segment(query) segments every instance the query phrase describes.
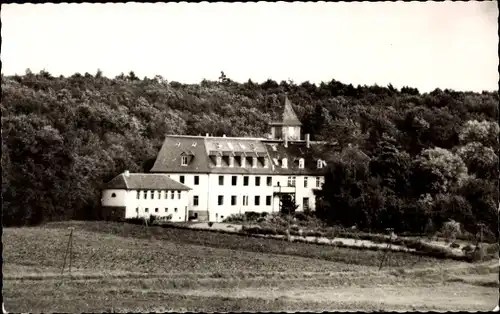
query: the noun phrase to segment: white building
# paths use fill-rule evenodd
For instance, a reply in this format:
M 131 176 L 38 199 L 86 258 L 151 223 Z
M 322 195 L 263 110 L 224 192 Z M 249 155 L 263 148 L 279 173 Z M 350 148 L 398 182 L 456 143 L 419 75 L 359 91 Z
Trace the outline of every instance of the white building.
M 187 218 L 189 194 L 191 189 L 187 186 L 173 180 L 166 174 L 155 174 L 133 173 L 126 171 L 106 184 L 102 192 L 101 202 L 103 211 L 103 215 L 106 219 L 115 220 L 121 220 L 125 218 L 148 217 L 151 215 L 168 218 L 172 221 L 186 221 Z
M 187 204 L 189 218 L 201 220 L 220 221 L 232 214 L 250 211 L 261 212 L 280 212 L 280 199 L 284 194 L 291 195 L 299 206 L 297 210 L 301 211 L 308 208 L 314 210 L 316 205 L 314 191 L 322 186 L 327 163 L 321 157 L 320 149 L 312 149 L 317 147 L 324 148 L 329 144 L 310 141 L 307 133 L 304 140 L 301 139 L 301 124 L 293 110 L 289 101 L 285 96 L 283 114 L 280 122 L 271 123 L 272 139 L 198 136 L 167 135 L 150 172 L 164 174 L 192 189 Z

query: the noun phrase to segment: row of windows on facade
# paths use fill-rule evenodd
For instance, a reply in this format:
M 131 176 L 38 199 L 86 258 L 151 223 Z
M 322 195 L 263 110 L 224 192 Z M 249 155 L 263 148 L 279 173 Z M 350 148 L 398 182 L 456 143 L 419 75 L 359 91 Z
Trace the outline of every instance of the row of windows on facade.
M 144 211 L 145 213 L 149 213 L 149 208 L 145 208 Z M 159 208 L 155 208 L 154 212 L 157 213 L 159 212 Z M 168 208 L 164 208 L 164 212 L 167 213 L 168 213 Z M 176 208 L 174 208 L 174 212 L 177 213 L 178 211 L 178 209 Z M 136 211 L 137 214 L 139 212 L 139 208 L 137 206 Z
M 177 198 L 181 200 L 181 191 L 137 191 L 137 199 L 141 199 L 141 194 L 143 195 L 143 199 L 148 199 L 148 194 L 150 197 L 150 199 L 155 199 L 155 195 L 157 199 L 169 199 L 167 198 L 174 199 L 175 197 L 175 193 L 177 193 Z
M 289 176 L 287 180 L 287 185 L 291 187 L 296 187 L 296 176 Z M 231 176 L 231 186 L 237 186 L 238 182 L 238 176 Z M 256 176 L 254 182 L 256 187 L 261 185 L 261 176 Z M 243 186 L 249 186 L 249 176 L 243 176 Z M 224 185 L 224 176 L 220 175 L 218 178 L 219 185 Z M 267 186 L 272 186 L 272 177 L 268 176 L 266 179 Z M 304 177 L 303 183 L 305 188 L 309 187 L 308 186 L 308 177 Z M 199 176 L 194 176 L 194 185 L 199 185 Z M 316 188 L 320 187 L 320 177 L 316 177 Z M 181 175 L 179 181 L 184 184 L 185 182 L 185 176 Z M 279 187 L 279 181 L 278 184 Z
M 231 199 L 231 206 L 236 206 L 237 204 L 237 196 L 232 194 Z M 224 205 L 224 195 L 219 195 L 218 198 L 218 205 L 220 206 Z M 249 204 L 249 197 L 247 196 L 243 196 L 243 201 L 242 205 L 244 206 L 248 206 Z M 254 206 L 260 206 L 260 196 L 254 196 Z M 193 206 L 198 206 L 199 204 L 199 197 L 197 196 L 193 196 Z M 272 200 L 272 196 L 266 196 L 266 206 L 271 206 Z M 309 202 L 309 198 L 303 198 L 303 204 L 304 208 L 308 208 Z
M 253 168 L 257 168 L 258 160 L 261 159 L 261 164 L 263 164 L 264 168 L 269 168 L 269 162 L 268 158 L 262 157 L 250 157 L 251 163 Z M 248 157 L 240 156 L 239 164 L 242 168 L 246 167 Z M 228 164 L 230 168 L 235 166 L 235 156 L 228 156 Z M 326 162 L 320 159 L 318 159 L 316 167 L 321 170 L 326 164 Z M 181 166 L 188 166 L 188 156 L 181 156 Z M 223 156 L 216 156 L 215 158 L 217 167 L 222 167 L 222 160 Z M 298 168 L 303 169 L 305 165 L 305 161 L 303 157 L 298 160 Z M 283 157 L 281 164 L 281 168 L 288 168 L 288 159 Z M 273 158 L 273 163 L 274 161 L 275 166 L 279 166 L 279 162 L 277 158 Z

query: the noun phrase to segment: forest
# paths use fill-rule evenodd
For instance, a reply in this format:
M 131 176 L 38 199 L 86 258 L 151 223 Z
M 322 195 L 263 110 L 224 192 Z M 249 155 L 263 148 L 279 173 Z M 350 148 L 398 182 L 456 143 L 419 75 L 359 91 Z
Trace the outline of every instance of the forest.
M 318 191 L 318 208 L 316 215 L 327 223 L 378 231 L 393 228 L 398 232 L 423 232 L 438 228 L 449 219 L 460 222 L 465 230 L 474 233 L 481 229 L 498 238 L 498 152 L 499 148 L 498 91 L 479 93 L 436 89 L 428 94 L 411 87 L 395 88 L 391 86 L 355 86 L 333 80 L 319 84 L 267 80 L 261 84 L 250 81 L 240 83 L 233 81 L 222 72 L 218 81 L 203 80 L 198 84 L 184 84 L 158 76 L 140 79 L 132 72 L 109 79 L 100 72 L 55 77 L 45 70 L 35 74 L 28 69 L 24 75 L 2 76 L 2 180 L 3 222 L 5 226 L 36 225 L 47 221 L 77 219 L 100 219 L 100 190 L 103 184 L 127 168 L 132 172 L 149 171 L 166 134 L 246 136 L 262 137 L 270 132 L 268 122 L 275 118 L 281 109 L 280 96 L 286 93 L 303 125 L 303 133 L 310 133 L 312 140 L 337 141 L 340 149 L 328 155 L 328 173 L 322 190 Z

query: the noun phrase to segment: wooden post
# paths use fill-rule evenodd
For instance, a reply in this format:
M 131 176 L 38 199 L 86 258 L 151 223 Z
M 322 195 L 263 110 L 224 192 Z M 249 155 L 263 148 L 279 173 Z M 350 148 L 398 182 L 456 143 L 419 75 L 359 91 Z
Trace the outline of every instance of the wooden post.
M 70 250 L 69 255 L 70 259 L 69 264 L 69 272 L 71 277 L 72 262 L 73 248 L 73 229 L 71 226 L 70 231 L 70 240 L 69 238 L 70 246 Z

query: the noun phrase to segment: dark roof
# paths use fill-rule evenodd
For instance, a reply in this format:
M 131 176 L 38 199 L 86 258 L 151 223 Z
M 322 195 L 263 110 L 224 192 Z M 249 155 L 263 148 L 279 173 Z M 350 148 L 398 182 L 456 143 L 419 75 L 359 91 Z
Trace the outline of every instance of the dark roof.
M 133 173 L 126 175 L 123 173 L 113 179 L 105 185 L 105 188 L 111 189 L 152 190 L 190 190 L 191 188 L 172 179 L 168 175 L 162 174 L 155 174 Z
M 287 147 L 281 142 L 255 138 L 211 137 L 189 136 L 167 136 L 150 172 L 163 173 L 211 173 L 244 174 L 294 174 L 299 175 L 303 174 L 320 175 L 324 173 L 326 167 L 317 170 L 317 159 L 325 159 L 322 152 L 328 149 L 314 149 L 321 146 L 327 146 L 327 144 L 311 142 L 311 148 L 307 148 L 305 142 L 289 142 Z M 187 166 L 182 166 L 180 158 L 189 145 L 194 155 Z M 235 158 L 235 167 L 229 167 L 229 158 L 234 152 Z M 243 168 L 239 164 L 241 156 L 249 158 Z M 257 168 L 252 168 L 251 157 L 258 157 Z M 222 155 L 221 166 L 216 167 L 216 159 L 217 155 Z M 299 169 L 299 158 L 304 158 L 305 164 L 304 169 Z M 288 168 L 282 168 L 282 160 L 285 156 L 288 160 Z M 264 159 L 268 159 L 268 168 L 264 167 Z M 279 162 L 277 166 L 274 158 Z
M 284 106 L 283 112 L 281 116 L 281 121 L 275 122 L 270 123 L 270 125 L 278 125 L 297 126 L 301 126 L 302 124 L 297 117 L 293 109 L 290 101 L 286 95 L 283 100 Z
M 198 172 L 205 173 L 209 172 L 208 161 L 208 156 L 206 152 L 205 142 L 203 137 L 199 137 L 191 136 L 193 137 L 171 135 L 166 137 L 153 166 L 150 172 Z M 191 151 L 193 155 L 187 166 L 181 166 L 181 154 L 187 151 Z

